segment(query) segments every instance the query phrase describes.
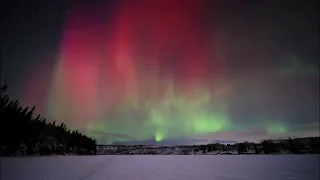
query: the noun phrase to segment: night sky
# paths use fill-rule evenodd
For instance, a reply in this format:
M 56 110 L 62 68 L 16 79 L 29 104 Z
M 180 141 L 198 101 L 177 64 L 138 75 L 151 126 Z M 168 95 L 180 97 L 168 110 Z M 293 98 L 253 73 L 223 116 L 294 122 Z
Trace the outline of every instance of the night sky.
M 36 105 L 37 113 L 56 123 L 66 122 L 68 127 L 80 129 L 84 133 L 97 139 L 99 144 L 121 143 L 126 144 L 139 143 L 184 144 L 208 143 L 213 142 L 254 141 L 269 138 L 281 138 L 311 136 L 319 136 L 319 9 L 315 1 L 224 1 L 202 0 L 170 0 L 76 1 L 19 1 L 6 1 L 3 7 L 4 13 L 1 30 L 2 82 L 9 85 L 9 93 L 13 99 L 17 99 L 24 105 Z

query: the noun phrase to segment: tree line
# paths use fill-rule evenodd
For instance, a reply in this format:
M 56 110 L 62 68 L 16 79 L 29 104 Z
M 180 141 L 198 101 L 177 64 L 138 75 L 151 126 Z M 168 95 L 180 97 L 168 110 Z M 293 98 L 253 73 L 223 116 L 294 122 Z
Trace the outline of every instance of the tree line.
M 320 154 L 320 137 L 315 137 L 299 138 L 291 139 L 290 137 L 287 139 L 272 139 L 264 140 L 259 143 L 247 142 L 232 144 L 209 144 L 200 146 L 200 150 L 205 153 L 215 151 L 225 151 L 236 150 L 238 154 L 277 154 L 281 153 L 290 154 Z
M 7 90 L 7 85 L 5 85 L 0 88 L 0 143 L 0 156 L 30 155 L 63 155 L 67 154 L 88 155 L 92 155 L 96 154 L 96 140 L 90 138 L 82 134 L 77 130 L 71 130 L 67 128 L 65 123 L 62 123 L 56 126 L 55 121 L 51 122 L 47 122 L 47 120 L 39 115 L 35 117 L 34 115 L 35 107 L 22 107 L 18 101 L 14 101 L 6 94 Z

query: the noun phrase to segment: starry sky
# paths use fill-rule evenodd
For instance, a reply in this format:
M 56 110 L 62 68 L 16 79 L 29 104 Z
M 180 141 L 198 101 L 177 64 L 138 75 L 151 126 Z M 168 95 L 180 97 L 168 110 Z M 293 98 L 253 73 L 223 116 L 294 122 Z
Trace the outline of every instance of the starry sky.
M 126 0 L 110 1 L 94 0 L 88 1 L 82 0 L 28 1 L 14 0 L 4 2 L 1 36 L 2 83 L 8 84 L 10 96 L 27 106 L 36 104 L 36 111 L 49 120 L 59 123 L 64 122 L 71 128 L 78 128 L 82 132 L 97 139 L 99 144 L 196 144 L 218 142 L 257 141 L 268 138 L 279 138 L 313 136 L 319 136 L 319 9 L 315 1 L 263 1 L 161 0 Z

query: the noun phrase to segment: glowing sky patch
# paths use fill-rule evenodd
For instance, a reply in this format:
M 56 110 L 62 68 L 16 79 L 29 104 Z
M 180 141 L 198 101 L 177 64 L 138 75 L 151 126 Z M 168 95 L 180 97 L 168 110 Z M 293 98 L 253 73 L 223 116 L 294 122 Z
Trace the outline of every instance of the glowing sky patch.
M 249 72 L 239 73 L 240 67 L 249 67 L 246 63 L 239 60 L 231 68 L 226 66 L 227 62 L 230 58 L 241 59 L 241 53 L 254 54 L 254 47 L 249 46 L 249 50 L 243 51 L 248 43 L 246 38 L 229 37 L 227 43 L 226 34 L 232 34 L 242 29 L 232 28 L 227 31 L 219 27 L 219 22 L 212 21 L 209 30 L 201 27 L 208 26 L 204 17 L 215 9 L 219 10 L 219 4 L 214 5 L 215 8 L 209 10 L 204 1 L 188 0 L 139 0 L 132 3 L 123 0 L 117 5 L 114 13 L 108 21 L 102 16 L 107 12 L 101 4 L 88 7 L 86 3 L 75 6 L 68 16 L 61 41 L 59 54 L 53 70 L 51 84 L 45 86 L 47 90 L 39 98 L 47 116 L 58 121 L 66 121 L 69 127 L 81 129 L 85 133 L 97 139 L 101 143 L 127 142 L 134 141 L 154 140 L 158 142 L 173 138 L 191 138 L 205 136 L 211 133 L 219 133 L 257 128 L 262 128 L 270 135 L 287 133 L 294 129 L 291 124 L 285 121 L 295 121 L 294 118 L 303 116 L 310 121 L 319 117 L 307 112 L 303 108 L 297 107 L 288 108 L 291 103 L 290 97 L 305 99 L 315 104 L 314 97 L 302 96 L 300 92 L 287 97 L 278 95 L 295 92 L 293 90 L 281 90 L 282 86 L 290 86 L 291 78 L 303 73 L 303 77 L 318 72 L 317 68 L 302 65 L 298 59 L 293 59 L 288 55 L 289 63 L 280 68 L 262 71 L 256 70 L 254 65 L 250 66 L 253 70 Z M 31 97 L 32 87 L 27 93 L 26 97 Z M 219 14 L 213 14 L 211 19 L 218 18 Z M 236 46 L 232 51 L 227 46 Z M 278 79 L 284 75 L 289 79 Z M 287 112 L 295 112 L 294 116 Z M 286 93 L 277 93 L 282 91 Z
M 267 128 L 267 132 L 270 134 L 278 134 L 285 133 L 289 131 L 288 127 L 284 125 L 272 125 Z

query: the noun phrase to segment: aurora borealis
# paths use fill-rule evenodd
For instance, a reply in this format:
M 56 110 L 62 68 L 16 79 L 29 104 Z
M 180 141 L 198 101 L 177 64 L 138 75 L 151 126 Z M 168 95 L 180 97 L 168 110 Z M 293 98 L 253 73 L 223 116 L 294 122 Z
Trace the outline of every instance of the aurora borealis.
M 163 142 L 175 139 L 188 139 L 201 142 L 216 140 L 254 140 L 262 138 L 296 136 L 319 135 L 319 81 L 319 48 L 314 48 L 314 37 L 308 36 L 291 40 L 292 34 L 317 34 L 306 22 L 312 23 L 315 18 L 311 15 L 307 16 L 302 13 L 312 7 L 307 6 L 292 16 L 285 16 L 287 11 L 282 11 L 279 4 L 275 3 L 269 5 L 254 3 L 256 9 L 247 7 L 247 3 L 239 4 L 239 10 L 229 4 L 216 1 L 176 0 L 137 0 L 135 1 L 118 1 L 111 3 L 99 1 L 72 3 L 72 8 L 63 18 L 63 30 L 57 44 L 57 52 L 51 62 L 43 60 L 31 63 L 36 67 L 28 73 L 26 87 L 21 93 L 24 104 L 36 104 L 39 112 L 49 119 L 67 123 L 71 128 L 78 128 L 86 134 L 95 138 L 102 144 L 150 141 Z M 312 48 L 302 49 L 293 41 L 299 41 L 307 41 Z M 280 16 L 270 15 L 271 11 L 279 12 Z M 293 12 L 299 5 L 289 7 Z M 297 32 L 288 33 L 294 26 Z

